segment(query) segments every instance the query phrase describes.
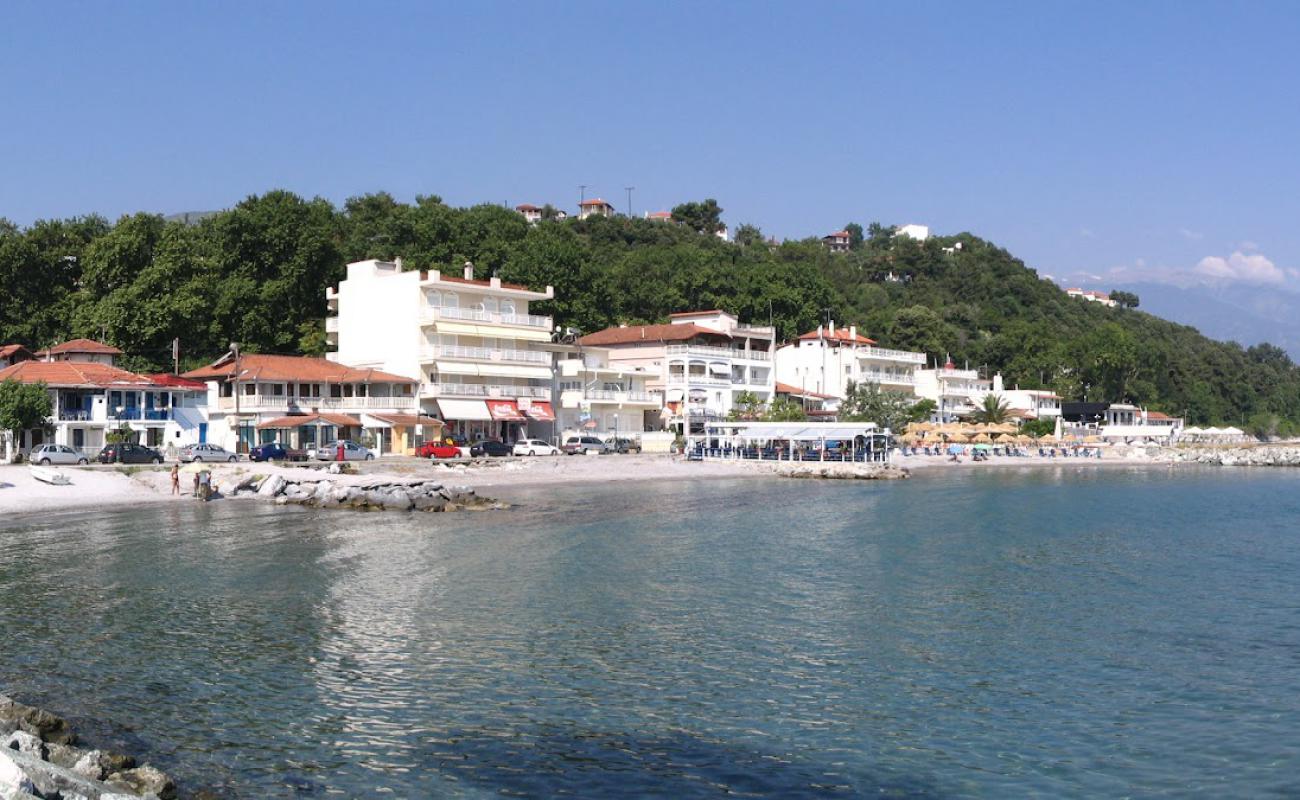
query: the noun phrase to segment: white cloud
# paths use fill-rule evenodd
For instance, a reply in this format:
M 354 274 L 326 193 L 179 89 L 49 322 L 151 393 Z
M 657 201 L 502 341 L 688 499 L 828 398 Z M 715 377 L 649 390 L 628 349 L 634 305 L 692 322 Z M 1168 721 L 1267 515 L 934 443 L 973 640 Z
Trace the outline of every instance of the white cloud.
M 1180 235 L 1189 240 L 1199 240 L 1204 238 L 1204 233 L 1193 231 L 1187 228 L 1180 228 L 1179 231 Z
M 1250 240 L 1243 240 L 1238 246 L 1241 251 L 1255 251 L 1259 249 L 1259 245 L 1255 242 Z
M 1248 254 L 1238 250 L 1226 258 L 1215 256 L 1207 256 L 1198 263 L 1194 270 L 1197 274 L 1216 281 L 1235 281 L 1266 284 L 1285 283 L 1286 273 L 1265 256 L 1259 253 Z

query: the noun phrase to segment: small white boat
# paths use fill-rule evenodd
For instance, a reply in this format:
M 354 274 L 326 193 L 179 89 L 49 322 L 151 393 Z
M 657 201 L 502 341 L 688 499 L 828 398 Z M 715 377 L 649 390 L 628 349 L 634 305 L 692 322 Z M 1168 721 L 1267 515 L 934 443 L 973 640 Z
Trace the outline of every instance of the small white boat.
M 54 468 L 40 465 L 30 464 L 29 468 L 33 478 L 38 481 L 53 485 L 70 485 L 71 482 L 67 475 Z

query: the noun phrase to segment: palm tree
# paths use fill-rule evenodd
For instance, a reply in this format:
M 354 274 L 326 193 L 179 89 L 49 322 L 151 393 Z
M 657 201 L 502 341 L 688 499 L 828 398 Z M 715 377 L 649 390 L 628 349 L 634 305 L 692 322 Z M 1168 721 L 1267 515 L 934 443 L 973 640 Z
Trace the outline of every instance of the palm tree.
M 989 394 L 984 397 L 982 406 L 974 414 L 974 421 L 985 424 L 1000 424 L 1006 422 L 1009 416 L 1009 406 L 1000 395 Z

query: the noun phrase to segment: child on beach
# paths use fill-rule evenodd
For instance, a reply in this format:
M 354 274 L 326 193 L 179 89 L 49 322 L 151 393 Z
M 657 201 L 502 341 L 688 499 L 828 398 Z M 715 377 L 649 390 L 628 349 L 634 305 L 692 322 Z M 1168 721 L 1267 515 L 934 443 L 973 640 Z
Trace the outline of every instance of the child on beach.
M 180 495 L 179 464 L 174 464 L 170 472 L 172 491 L 173 495 Z

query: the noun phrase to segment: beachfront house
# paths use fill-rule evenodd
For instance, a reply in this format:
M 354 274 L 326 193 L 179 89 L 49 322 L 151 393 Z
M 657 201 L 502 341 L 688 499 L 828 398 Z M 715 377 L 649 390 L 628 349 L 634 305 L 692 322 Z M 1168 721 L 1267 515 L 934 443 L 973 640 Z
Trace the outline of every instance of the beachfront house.
M 142 375 L 115 366 L 120 349 L 88 339 L 78 339 L 37 352 L 38 358 L 23 360 L 0 369 L 0 381 L 11 380 L 31 384 L 44 383 L 51 397 L 52 411 L 45 427 L 25 431 L 16 446 L 25 453 L 38 444 L 51 443 L 78 447 L 91 457 L 107 443 L 107 432 L 121 430 L 141 444 L 168 449 L 198 441 L 203 421 L 203 393 L 192 385 L 156 376 Z
M 646 385 L 657 373 L 651 374 L 646 368 L 611 362 L 609 349 L 573 345 L 560 354 L 556 365 L 558 402 L 556 427 L 561 440 L 573 435 L 591 434 L 624 438 L 638 438 L 643 432 L 658 430 L 662 427 L 662 394 L 650 394 Z
M 424 436 L 436 436 L 441 427 L 439 420 L 418 414 L 416 380 L 374 369 L 349 367 L 326 359 L 294 356 L 229 353 L 205 367 L 185 373 L 182 377 L 205 384 L 208 421 L 199 440 L 218 444 L 233 452 L 246 453 L 254 445 L 276 441 L 290 447 L 307 449 L 339 439 L 359 441 L 382 454 L 411 452 Z
M 442 418 L 450 432 L 472 439 L 486 437 L 510 441 L 526 437 L 550 439 L 554 434 L 552 318 L 530 313 L 530 303 L 554 299 L 553 288 L 537 291 L 493 277 L 476 279 L 473 264 L 465 264 L 459 276 L 436 271 L 404 270 L 402 263 L 371 260 L 348 264 L 345 280 L 326 290 L 328 359 L 353 368 L 379 370 L 415 381 L 415 401 L 410 410 Z
M 924 364 L 926 354 L 878 347 L 875 341 L 860 334 L 855 326 L 839 327 L 832 321 L 829 325 L 804 333 L 794 341 L 777 348 L 775 356 L 776 380 L 802 390 L 841 398 L 845 397 L 849 381 L 856 384 L 871 383 L 879 385 L 882 390 L 914 395 L 917 368 Z
M 1061 415 L 1064 433 L 1082 436 L 1097 436 L 1108 441 L 1134 444 L 1143 443 L 1168 443 L 1178 439 L 1184 428 L 1183 420 L 1126 403 L 1084 402 L 1064 402 Z
M 673 313 L 668 324 L 611 327 L 579 338 L 580 346 L 608 349 L 609 364 L 642 370 L 650 376 L 645 388 L 662 398 L 662 419 L 664 426 L 682 433 L 702 433 L 706 421 L 726 418 L 740 393 L 752 393 L 761 404 L 771 402 L 775 382 L 772 358 L 775 330 L 768 326 L 742 325 L 734 315 L 718 310 Z
M 915 393 L 919 398 L 932 400 L 936 404 L 935 421 L 951 422 L 974 413 L 982 403 L 984 398 L 992 389 L 992 381 L 980 377 L 977 370 L 959 369 L 949 360 L 943 366 L 930 369 L 918 369 L 915 373 Z
M 777 381 L 774 388 L 774 399 L 778 401 L 787 401 L 801 406 L 808 418 L 824 421 L 835 419 L 842 398 L 809 390 L 796 386 Z
M 1044 419 L 1055 419 L 1061 415 L 1061 398 L 1054 391 L 1047 389 L 1022 389 L 1018 387 L 1006 390 L 1001 373 L 995 373 L 989 393 L 995 396 L 1005 403 L 1012 418 L 1021 420 Z M 983 405 L 985 396 L 974 397 L 976 407 Z

